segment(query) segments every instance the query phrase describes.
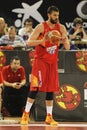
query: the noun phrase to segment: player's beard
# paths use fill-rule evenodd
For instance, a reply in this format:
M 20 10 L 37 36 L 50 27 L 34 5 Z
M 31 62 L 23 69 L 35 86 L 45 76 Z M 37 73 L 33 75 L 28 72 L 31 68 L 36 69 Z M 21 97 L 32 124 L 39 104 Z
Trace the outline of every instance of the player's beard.
M 58 19 L 52 20 L 54 19 L 50 18 L 50 22 L 53 24 L 56 24 L 58 21 Z

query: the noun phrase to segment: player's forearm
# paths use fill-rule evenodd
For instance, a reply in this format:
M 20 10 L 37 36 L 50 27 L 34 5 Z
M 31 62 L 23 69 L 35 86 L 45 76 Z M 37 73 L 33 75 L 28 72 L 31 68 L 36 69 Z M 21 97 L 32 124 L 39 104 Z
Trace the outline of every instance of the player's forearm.
M 64 41 L 64 46 L 66 50 L 70 50 L 70 44 L 68 39 L 67 37 Z
M 62 39 L 62 41 L 66 50 L 70 50 L 70 44 L 69 40 L 67 36 L 64 36 Z
M 26 45 L 27 43 L 27 46 L 36 46 L 43 43 L 44 41 L 44 39 L 40 39 L 42 40 L 31 40 L 27 41 Z
M 3 82 L 4 86 L 12 87 L 13 83 L 8 82 L 4 80 L 4 84 Z
M 26 80 L 22 80 L 20 83 L 22 87 L 23 86 L 26 84 Z

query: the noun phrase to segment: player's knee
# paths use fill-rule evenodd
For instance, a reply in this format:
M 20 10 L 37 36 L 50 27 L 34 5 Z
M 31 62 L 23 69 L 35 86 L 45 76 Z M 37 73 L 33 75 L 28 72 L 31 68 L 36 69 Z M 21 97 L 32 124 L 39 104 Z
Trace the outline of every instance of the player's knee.
M 28 96 L 30 98 L 35 99 L 36 95 L 37 95 L 37 91 L 33 91 L 29 93 Z
M 54 96 L 53 92 L 47 92 L 46 95 L 46 100 L 53 100 L 53 94 Z

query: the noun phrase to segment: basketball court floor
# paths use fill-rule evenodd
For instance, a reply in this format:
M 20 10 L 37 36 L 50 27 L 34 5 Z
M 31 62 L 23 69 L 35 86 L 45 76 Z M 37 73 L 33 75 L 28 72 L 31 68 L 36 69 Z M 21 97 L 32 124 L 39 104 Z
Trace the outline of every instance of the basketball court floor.
M 9 118 L 7 118 L 3 120 L 0 120 L 0 130 L 87 130 L 87 122 L 59 122 L 59 124 L 57 126 L 53 125 L 55 126 L 51 125 L 47 125 L 43 122 L 36 122 L 32 121 L 27 125 L 20 125 L 20 119 L 18 118 L 13 118 L 15 119 Z

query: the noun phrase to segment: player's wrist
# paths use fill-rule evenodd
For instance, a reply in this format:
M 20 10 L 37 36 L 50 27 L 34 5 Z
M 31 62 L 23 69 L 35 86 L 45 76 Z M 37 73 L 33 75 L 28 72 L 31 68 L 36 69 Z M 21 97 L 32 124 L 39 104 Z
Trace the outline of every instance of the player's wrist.
M 22 83 L 20 83 L 21 87 L 23 87 L 25 85 Z

